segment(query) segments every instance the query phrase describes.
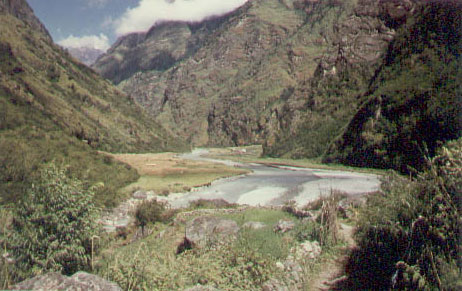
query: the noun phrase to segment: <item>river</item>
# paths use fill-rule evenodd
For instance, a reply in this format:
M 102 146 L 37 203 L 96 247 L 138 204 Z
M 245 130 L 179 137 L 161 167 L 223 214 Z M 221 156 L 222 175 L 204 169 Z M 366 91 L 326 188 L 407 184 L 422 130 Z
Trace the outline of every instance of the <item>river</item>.
M 356 195 L 375 191 L 379 189 L 380 182 L 377 175 L 342 171 L 324 170 L 282 166 L 271 166 L 260 164 L 244 164 L 231 161 L 207 158 L 208 149 L 196 149 L 189 153 L 180 155 L 179 158 L 212 162 L 249 169 L 253 172 L 246 175 L 225 179 L 221 179 L 214 182 L 209 186 L 200 188 L 193 192 L 171 194 L 167 197 L 161 199 L 167 201 L 173 208 L 186 207 L 190 201 L 201 199 L 223 199 L 231 203 L 244 204 L 255 206 L 275 206 L 282 205 L 288 201 L 295 201 L 297 205 L 302 205 L 322 195 L 327 195 L 333 190 L 338 190 L 351 195 Z

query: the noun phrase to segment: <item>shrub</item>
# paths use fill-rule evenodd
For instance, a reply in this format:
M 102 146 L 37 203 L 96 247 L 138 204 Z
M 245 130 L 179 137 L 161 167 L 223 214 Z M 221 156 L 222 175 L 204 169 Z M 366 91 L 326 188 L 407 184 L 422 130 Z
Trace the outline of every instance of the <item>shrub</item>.
M 173 213 L 167 212 L 172 214 L 165 216 L 165 204 L 156 200 L 146 200 L 141 203 L 137 208 L 135 212 L 136 224 L 142 228 L 142 232 L 144 233 L 144 229 L 146 225 L 150 223 L 161 222 L 165 222 L 173 216 Z
M 40 177 L 14 209 L 11 235 L 8 240 L 8 247 L 16 261 L 16 274 L 19 280 L 29 275 L 35 275 L 50 271 L 57 271 L 67 274 L 71 274 L 79 270 L 88 269 L 90 265 L 91 255 L 91 239 L 97 232 L 97 209 L 93 203 L 94 189 L 86 189 L 80 180 L 67 178 L 64 170 L 50 163 L 40 173 Z
M 455 284 L 450 279 L 461 273 L 460 257 L 462 220 L 461 222 L 462 207 L 460 203 L 462 179 L 462 139 L 448 143 L 430 162 L 430 168 L 412 180 L 396 175 L 383 182 L 383 193 L 370 197 L 367 207 L 361 211 L 357 236 L 359 249 L 351 254 L 347 268 L 350 277 L 362 284 L 361 288 L 376 288 L 380 289 L 394 287 L 399 288 L 436 289 L 451 289 Z M 449 273 L 451 269 L 457 270 Z
M 191 202 L 189 206 L 193 209 L 213 209 L 232 208 L 237 208 L 238 204 L 230 203 L 223 199 L 199 199 Z

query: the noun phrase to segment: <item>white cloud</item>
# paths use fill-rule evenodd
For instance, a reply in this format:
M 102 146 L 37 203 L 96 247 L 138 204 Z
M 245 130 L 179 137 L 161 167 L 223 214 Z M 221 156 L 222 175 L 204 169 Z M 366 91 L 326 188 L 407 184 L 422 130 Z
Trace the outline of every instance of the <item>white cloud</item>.
M 71 35 L 65 39 L 58 41 L 57 43 L 62 46 L 68 48 L 91 48 L 106 51 L 110 46 L 109 40 L 106 35 L 101 33 L 100 35 L 88 35 L 80 37 L 76 37 Z
M 115 31 L 118 36 L 133 32 L 147 31 L 151 26 L 157 22 L 170 20 L 173 21 L 200 21 L 210 16 L 221 15 L 231 11 L 245 4 L 248 0 L 140 0 L 138 6 L 129 9 L 123 14 L 121 18 L 115 21 Z

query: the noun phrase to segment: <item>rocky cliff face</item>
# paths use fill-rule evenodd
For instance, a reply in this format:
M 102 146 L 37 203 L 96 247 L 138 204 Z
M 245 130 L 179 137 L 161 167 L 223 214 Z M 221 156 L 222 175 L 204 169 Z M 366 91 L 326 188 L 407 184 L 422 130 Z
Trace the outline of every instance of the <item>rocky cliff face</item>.
M 119 86 L 146 108 L 172 131 L 195 144 L 234 145 L 266 142 L 268 153 L 279 153 L 278 145 L 283 145 L 294 153 L 304 146 L 302 141 L 287 146 L 284 140 L 299 133 L 298 128 L 307 124 L 322 125 L 329 134 L 319 145 L 313 145 L 314 150 L 297 153 L 316 155 L 336 135 L 352 115 L 360 101 L 357 97 L 367 86 L 368 81 L 380 65 L 384 53 L 403 15 L 412 9 L 412 2 L 405 0 L 392 2 L 367 0 L 353 1 L 275 0 L 261 1 L 251 1 L 228 17 L 197 42 L 193 51 L 185 49 L 192 36 L 185 23 L 165 24 L 165 26 L 151 29 L 151 33 L 157 31 L 166 44 L 175 43 L 176 54 L 169 49 L 163 50 L 158 40 L 152 41 L 144 35 L 133 34 L 119 41 L 110 51 L 95 64 L 95 68 L 116 82 L 125 79 Z M 114 77 L 105 69 L 117 63 L 116 58 L 120 59 L 119 63 L 134 62 L 130 67 L 135 69 L 117 73 Z M 131 54 L 155 64 L 154 68 L 131 57 L 122 57 Z M 163 31 L 184 31 L 169 37 Z M 163 66 L 158 67 L 159 59 L 164 61 Z M 113 60 L 106 67 L 104 60 Z M 117 65 L 114 72 L 123 66 Z M 141 49 L 149 52 L 139 53 Z
M 408 29 L 407 24 L 409 19 L 422 12 L 421 5 L 427 6 L 433 1 L 405 0 L 368 0 L 348 1 L 326 0 L 255 0 L 248 3 L 235 12 L 197 43 L 196 49 L 183 55 L 181 62 L 173 62 L 163 70 L 139 70 L 119 85 L 172 132 L 197 145 L 240 145 L 263 142 L 266 155 L 287 155 L 293 157 L 314 157 L 323 155 L 333 140 L 338 137 L 363 103 L 367 101 L 378 73 L 389 59 L 389 48 L 395 39 L 398 31 Z M 137 46 L 144 45 L 145 40 L 137 39 Z
M 165 22 L 155 25 L 147 32 L 130 34 L 119 38 L 118 40 L 107 53 L 97 60 L 97 62 L 92 67 L 103 76 L 111 80 L 116 84 L 124 80 L 129 78 L 138 72 L 143 72 L 152 70 L 157 71 L 164 71 L 172 67 L 180 61 L 194 54 L 207 36 L 212 33 L 219 26 L 228 19 L 230 15 L 209 19 L 199 23 L 173 22 Z
M 383 63 L 372 82 L 365 97 L 365 102 L 354 116 L 340 137 L 329 148 L 323 160 L 358 166 L 385 168 L 392 168 L 402 172 L 425 168 L 429 156 L 433 156 L 438 148 L 447 140 L 457 139 L 462 136 L 462 60 L 462 3 L 458 1 L 429 1 L 422 6 L 415 7 L 415 11 L 408 21 L 404 22 L 389 47 Z M 401 13 L 395 13 L 399 20 L 404 21 Z

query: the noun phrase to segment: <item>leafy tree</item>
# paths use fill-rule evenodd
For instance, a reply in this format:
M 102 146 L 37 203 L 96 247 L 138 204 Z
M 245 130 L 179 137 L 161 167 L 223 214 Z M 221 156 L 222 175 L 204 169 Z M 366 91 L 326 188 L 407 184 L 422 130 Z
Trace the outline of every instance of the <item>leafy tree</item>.
M 50 271 L 59 271 L 65 274 L 71 274 L 79 270 L 89 268 L 91 256 L 91 239 L 97 232 L 97 209 L 93 203 L 94 188 L 86 189 L 81 181 L 67 177 L 64 169 L 58 167 L 51 163 L 41 170 L 37 185 L 33 184 L 28 192 L 15 208 L 11 236 L 8 244 L 13 256 L 16 260 L 16 270 L 18 278 L 23 278 L 30 275 L 35 275 Z
M 165 205 L 157 200 L 151 200 L 149 201 L 143 201 L 137 208 L 135 212 L 136 223 L 142 228 L 142 232 L 144 233 L 144 229 L 147 224 L 156 222 L 163 221 L 164 217 L 163 216 L 165 209 Z

